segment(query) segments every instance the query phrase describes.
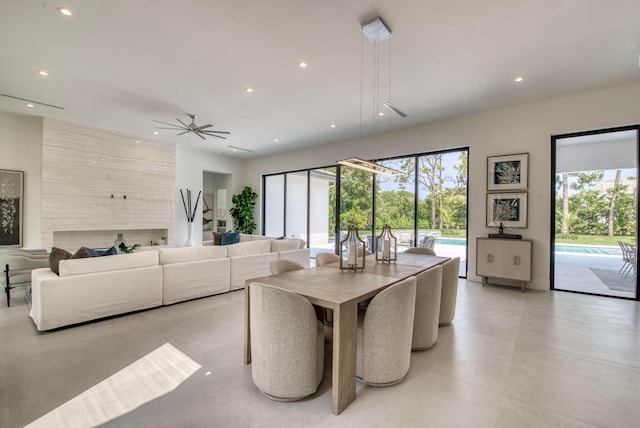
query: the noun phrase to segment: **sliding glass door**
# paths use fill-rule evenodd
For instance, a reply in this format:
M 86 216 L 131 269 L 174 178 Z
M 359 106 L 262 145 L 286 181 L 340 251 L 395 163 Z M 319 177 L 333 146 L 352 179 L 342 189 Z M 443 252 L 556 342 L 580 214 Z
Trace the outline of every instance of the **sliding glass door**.
M 349 227 L 357 228 L 368 249 L 373 252 L 374 235 L 380 233 L 383 226 L 387 223 L 399 240 L 399 252 L 411 247 L 424 247 L 433 249 L 437 254 L 461 258 L 460 276 L 467 277 L 467 179 L 468 149 L 457 149 L 437 153 L 417 154 L 379 160 L 378 163 L 404 172 L 403 176 L 390 177 L 349 167 L 339 166 L 274 174 L 263 177 L 263 231 L 266 236 L 299 236 L 307 241 L 312 259 L 320 252 L 337 252 L 336 241 L 343 237 Z
M 638 206 L 637 189 L 639 130 L 638 126 L 559 136 L 552 138 L 554 158 L 553 220 L 552 289 L 600 295 L 637 299 L 637 228 Z

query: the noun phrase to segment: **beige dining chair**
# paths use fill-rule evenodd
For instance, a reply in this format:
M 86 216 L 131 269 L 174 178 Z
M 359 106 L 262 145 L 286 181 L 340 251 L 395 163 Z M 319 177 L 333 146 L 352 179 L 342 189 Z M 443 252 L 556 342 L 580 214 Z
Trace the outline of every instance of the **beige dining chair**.
M 370 386 L 389 386 L 399 383 L 405 376 L 409 370 L 410 362 L 416 290 L 416 277 L 410 277 L 380 292 L 373 298 L 359 323 L 357 334 L 357 360 L 356 373 L 357 379 Z
M 295 293 L 270 286 L 266 284 L 255 282 L 250 285 L 250 316 L 252 375 L 255 386 L 268 398 L 279 401 L 293 401 L 302 399 L 314 393 L 322 381 L 324 366 L 324 325 L 316 319 L 316 314 L 310 302 L 305 298 Z
M 436 254 L 434 250 L 432 249 L 420 247 L 413 247 L 404 251 L 404 253 L 411 253 L 418 254 L 431 255 L 435 256 Z
M 316 266 L 324 266 L 328 264 L 334 263 L 338 263 L 340 261 L 340 257 L 337 255 L 333 253 L 320 253 L 318 254 L 317 254 L 315 259 L 316 263 Z
M 440 308 L 439 325 L 444 326 L 448 325 L 453 321 L 455 314 L 458 283 L 460 259 L 459 257 L 455 257 L 446 262 L 442 266 L 442 287 Z
M 425 350 L 431 348 L 437 341 L 438 335 L 442 282 L 442 266 L 435 266 L 417 275 L 416 276 L 416 296 L 414 322 L 412 341 L 412 351 L 418 351 Z
M 270 262 L 270 271 L 273 276 L 278 274 L 296 270 L 304 269 L 304 266 L 294 261 L 286 259 L 277 259 L 279 260 L 274 260 Z

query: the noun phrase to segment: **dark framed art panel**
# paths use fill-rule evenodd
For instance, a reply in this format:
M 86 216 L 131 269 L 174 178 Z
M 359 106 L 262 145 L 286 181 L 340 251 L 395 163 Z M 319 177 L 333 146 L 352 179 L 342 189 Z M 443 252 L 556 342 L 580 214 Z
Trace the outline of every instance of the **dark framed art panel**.
M 487 191 L 517 190 L 526 190 L 528 187 L 528 152 L 522 154 L 518 154 L 499 156 L 487 157 Z
M 503 227 L 516 228 L 527 228 L 527 192 L 514 192 L 512 193 L 493 193 L 487 194 L 487 227 L 497 227 L 502 223 Z
M 0 170 L 0 247 L 22 247 L 23 227 L 24 175 L 24 171 Z

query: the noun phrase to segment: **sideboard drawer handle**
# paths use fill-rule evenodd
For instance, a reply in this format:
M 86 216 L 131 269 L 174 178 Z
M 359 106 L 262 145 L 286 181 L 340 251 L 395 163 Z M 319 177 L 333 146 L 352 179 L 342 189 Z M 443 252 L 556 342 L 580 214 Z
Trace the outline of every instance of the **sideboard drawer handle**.
M 494 262 L 493 261 L 493 256 L 492 254 L 488 254 L 487 257 L 487 261 L 490 263 Z
M 514 256 L 514 265 L 520 265 L 520 257 L 518 256 Z

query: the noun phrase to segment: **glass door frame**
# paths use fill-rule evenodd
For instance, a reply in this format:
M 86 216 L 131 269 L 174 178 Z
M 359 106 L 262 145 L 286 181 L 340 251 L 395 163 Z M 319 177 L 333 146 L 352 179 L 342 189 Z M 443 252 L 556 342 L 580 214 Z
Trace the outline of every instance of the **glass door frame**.
M 550 233 L 549 237 L 550 247 L 550 279 L 550 289 L 553 291 L 559 291 L 600 296 L 605 297 L 639 301 L 640 299 L 638 274 L 635 278 L 635 297 L 629 297 L 608 295 L 581 291 L 558 289 L 555 288 L 555 248 L 556 192 L 557 141 L 568 138 L 610 133 L 625 131 L 636 131 L 636 149 L 635 154 L 636 176 L 636 180 L 640 179 L 640 125 L 634 125 L 570 133 L 551 136 L 551 166 L 550 189 Z M 638 243 L 638 237 L 640 214 L 640 198 L 637 194 L 636 199 L 636 226 L 635 235 L 636 243 Z

